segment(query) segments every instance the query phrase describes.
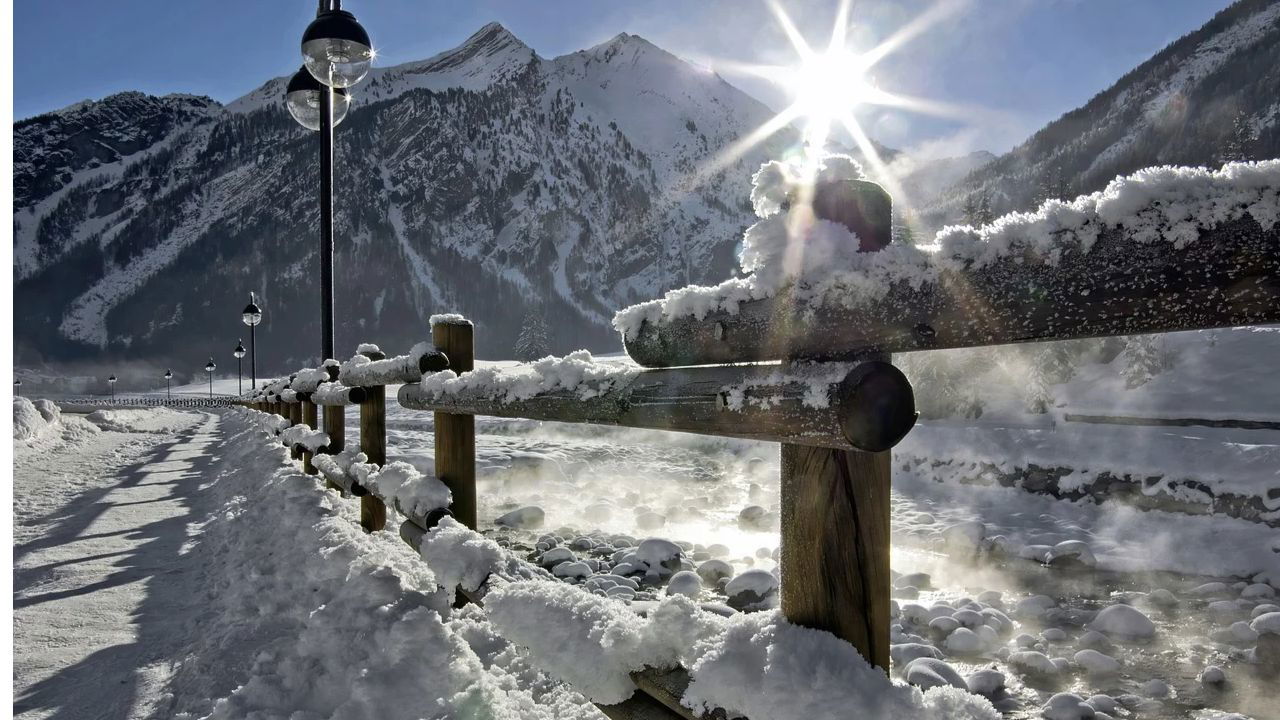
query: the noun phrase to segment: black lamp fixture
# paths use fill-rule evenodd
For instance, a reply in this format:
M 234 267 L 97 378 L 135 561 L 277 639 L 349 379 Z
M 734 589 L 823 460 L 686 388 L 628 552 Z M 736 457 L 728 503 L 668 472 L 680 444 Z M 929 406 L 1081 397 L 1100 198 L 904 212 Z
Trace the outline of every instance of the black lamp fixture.
M 250 352 L 251 364 L 251 386 L 256 384 L 256 327 L 262 320 L 263 315 L 261 310 L 257 304 L 255 295 L 252 291 L 250 294 L 250 303 L 246 306 L 242 312 L 242 321 L 250 328 L 251 334 Z
M 212 375 L 216 367 L 212 356 L 204 368 L 208 375 L 209 385 L 209 396 L 211 399 L 213 395 L 212 388 Z
M 237 359 L 237 369 L 238 391 L 238 395 L 243 395 L 242 380 L 242 358 L 246 355 L 246 350 L 243 345 L 242 340 L 238 340 L 238 344 L 233 352 L 233 356 Z
M 368 34 L 351 13 L 341 9 L 341 0 L 333 0 L 330 8 L 328 0 L 321 0 L 316 17 L 304 32 L 301 45 L 304 64 L 317 81 L 334 88 L 346 88 L 356 85 L 369 71 L 374 55 Z
M 361 81 L 369 71 L 375 54 L 368 34 L 351 13 L 341 9 L 341 0 L 319 0 L 316 17 L 304 31 L 301 44 L 303 67 L 290 80 L 286 89 L 286 104 L 293 117 L 305 128 L 319 131 L 321 137 L 320 200 L 321 328 L 322 342 L 321 361 L 334 357 L 333 210 L 333 129 L 347 114 L 350 104 L 347 89 Z

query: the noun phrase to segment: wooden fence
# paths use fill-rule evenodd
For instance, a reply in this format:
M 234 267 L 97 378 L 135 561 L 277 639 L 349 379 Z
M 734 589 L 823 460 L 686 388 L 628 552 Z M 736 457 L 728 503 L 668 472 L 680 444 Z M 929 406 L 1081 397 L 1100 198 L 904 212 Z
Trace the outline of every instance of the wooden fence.
M 588 393 L 554 390 L 514 399 L 477 383 L 474 390 L 435 391 L 418 383 L 426 374 L 448 368 L 465 380 L 474 365 L 474 326 L 458 316 L 438 316 L 431 326 L 432 344 L 391 360 L 371 351 L 356 367 L 327 362 L 321 380 L 308 370 L 271 384 L 240 403 L 316 428 L 319 406 L 330 443 L 314 452 L 337 453 L 344 447 L 343 406 L 360 406 L 359 447 L 375 465 L 386 463 L 385 385 L 403 384 L 397 400 L 404 408 L 435 412 L 435 469 L 454 497 L 450 513 L 467 526 L 476 529 L 475 415 L 671 430 L 778 442 L 781 456 L 780 610 L 790 622 L 830 632 L 850 642 L 871 664 L 889 670 L 890 449 L 911 429 L 916 417 L 912 388 L 890 361 L 892 352 L 1280 322 L 1280 225 L 1265 229 L 1248 216 L 1203 233 L 1186 251 L 1171 252 L 1169 243 L 1131 243 L 1121 230 L 1107 230 L 1092 248 L 1045 263 L 1017 253 L 973 271 L 947 271 L 937 283 L 918 288 L 902 283 L 868 308 L 798 311 L 788 294 L 744 303 L 735 311 L 647 324 L 626 345 L 629 355 L 645 369 L 601 382 Z M 679 668 L 633 673 L 639 691 L 628 702 L 601 708 L 612 718 L 697 718 L 679 702 L 689 677 Z M 833 219 L 874 235 L 870 248 L 889 244 L 888 208 L 853 197 Z M 361 498 L 361 523 L 368 532 L 384 529 L 387 501 L 344 474 L 326 475 L 330 484 Z M 405 519 L 399 535 L 415 547 L 445 511 Z M 767 402 L 731 401 L 729 388 L 748 388 Z M 308 448 L 293 448 L 308 473 L 318 472 Z M 862 207 L 874 207 L 874 216 L 848 218 Z M 810 402 L 816 384 L 826 404 Z

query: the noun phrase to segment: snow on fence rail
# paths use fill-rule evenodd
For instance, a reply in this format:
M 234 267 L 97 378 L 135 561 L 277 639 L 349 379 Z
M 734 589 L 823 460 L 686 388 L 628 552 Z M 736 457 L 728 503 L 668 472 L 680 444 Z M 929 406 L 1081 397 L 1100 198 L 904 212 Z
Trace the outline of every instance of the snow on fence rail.
M 462 528 L 476 529 L 474 415 L 485 415 L 662 429 L 774 441 L 781 443 L 781 614 L 791 624 L 824 631 L 849 644 L 874 669 L 889 669 L 889 449 L 909 431 L 916 417 L 911 387 L 888 360 L 893 351 L 1280 322 L 1280 161 L 1229 165 L 1220 171 L 1157 169 L 1118 179 L 1102 193 L 999 219 L 988 228 L 946 228 L 937 254 L 889 246 L 889 208 L 882 190 L 861 179 L 852 160 L 831 157 L 815 177 L 809 206 L 797 199 L 797 170 L 772 163 L 757 174 L 752 199 L 762 221 L 748 231 L 742 263 L 753 275 L 711 288 L 687 288 L 620 313 L 616 322 L 631 357 L 651 370 L 598 362 L 585 352 L 505 369 L 474 369 L 473 325 L 457 314 L 431 317 L 432 341 L 390 361 L 372 344 L 346 363 L 327 360 L 322 370 L 303 370 L 253 393 L 241 403 L 289 418 L 276 429 L 298 453 L 317 455 L 305 468 L 362 499 L 362 526 L 382 530 L 388 503 L 406 516 L 399 535 L 429 558 L 440 582 L 478 603 L 484 593 L 546 572 L 493 565 L 500 557 L 475 533 L 452 542 Z M 583 653 L 559 662 L 561 674 L 592 683 L 594 667 L 580 674 L 564 663 L 616 665 L 627 677 L 608 677 L 600 707 L 612 718 L 723 718 L 734 698 L 691 688 L 689 672 L 668 660 L 638 667 L 584 640 Z M 385 463 L 385 384 L 397 382 L 404 408 L 435 411 L 435 478 L 423 475 L 404 463 Z M 580 614 L 597 640 L 607 618 L 624 617 L 585 593 L 558 605 L 547 592 L 498 592 L 499 605 L 517 602 L 561 620 Z M 922 702 L 860 677 L 853 684 L 878 692 L 875 703 L 903 703 L 895 716 L 939 717 Z M 361 406 L 359 453 L 343 449 L 342 405 Z M 533 652 L 547 628 L 506 623 Z M 314 431 L 316 405 L 325 407 L 325 432 Z M 777 365 L 724 365 L 747 361 L 782 361 Z

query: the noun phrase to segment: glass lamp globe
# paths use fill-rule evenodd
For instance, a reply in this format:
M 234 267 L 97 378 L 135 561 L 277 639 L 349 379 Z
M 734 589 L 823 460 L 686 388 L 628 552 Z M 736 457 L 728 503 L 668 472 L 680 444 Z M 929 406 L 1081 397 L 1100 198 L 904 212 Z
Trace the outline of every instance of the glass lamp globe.
M 286 90 L 286 102 L 289 112 L 300 125 L 311 130 L 319 130 L 321 126 L 321 93 L 326 89 L 303 67 L 291 79 Z M 332 105 L 333 123 L 335 127 L 346 117 L 350 104 L 349 96 L 344 89 L 334 88 Z
M 212 372 L 217 368 L 214 362 L 211 357 L 208 363 L 205 367 L 206 372 Z
M 341 10 L 328 10 L 318 14 L 304 32 L 301 47 L 305 67 L 316 80 L 334 88 L 346 88 L 357 84 L 369 71 L 374 54 L 367 33 L 351 13 Z
M 238 345 L 233 352 L 233 356 L 239 359 L 244 357 L 247 351 L 243 346 L 242 341 L 238 341 Z
M 117 382 L 117 377 L 113 375 L 108 378 L 108 383 L 113 383 Z
M 173 377 L 171 371 L 166 371 L 164 377 L 167 381 Z
M 242 312 L 242 321 L 248 326 L 255 326 L 261 322 L 262 318 L 262 314 L 261 310 L 256 304 L 256 299 L 251 292 L 251 302 L 246 306 Z

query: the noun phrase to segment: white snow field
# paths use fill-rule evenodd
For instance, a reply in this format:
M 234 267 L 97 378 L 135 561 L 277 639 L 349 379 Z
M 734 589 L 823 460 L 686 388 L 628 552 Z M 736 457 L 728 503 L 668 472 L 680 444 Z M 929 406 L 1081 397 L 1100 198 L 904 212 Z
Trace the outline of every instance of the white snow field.
M 268 416 L 244 411 L 99 410 L 90 415 L 40 413 L 41 404 L 14 403 L 25 434 L 15 438 L 15 713 L 21 717 L 224 718 L 599 718 L 590 700 L 613 702 L 631 692 L 628 669 L 676 659 L 692 671 L 691 705 L 724 707 L 754 718 L 845 718 L 857 706 L 865 717 L 996 718 L 1048 717 L 1265 718 L 1275 680 L 1260 662 L 1261 637 L 1280 607 L 1280 530 L 1263 522 L 1135 508 L 1125 503 L 1063 500 L 1013 487 L 974 484 L 953 467 L 911 462 L 914 455 L 978 462 L 1012 452 L 1013 462 L 1090 461 L 1090 470 L 1170 474 L 1267 496 L 1280 432 L 1226 428 L 1152 428 L 1063 422 L 1071 406 L 1094 403 L 1091 387 L 1112 383 L 1113 402 L 1142 394 L 1119 388 L 1105 366 L 1085 366 L 1048 417 L 994 410 L 980 419 L 925 422 L 898 451 L 894 480 L 893 686 L 829 636 L 789 626 L 777 617 L 778 458 L 777 445 L 658 432 L 478 418 L 477 451 L 482 537 L 447 521 L 428 537 L 421 557 L 398 539 L 394 510 L 384 533 L 363 534 L 357 507 L 301 473 L 269 431 Z M 433 414 L 400 409 L 388 387 L 388 456 L 431 475 Z M 1220 367 L 1202 341 L 1186 340 L 1184 378 L 1159 376 L 1147 385 L 1177 403 L 1192 403 L 1175 387 L 1213 395 L 1200 362 Z M 525 581 L 497 585 L 484 607 L 451 608 L 453 585 L 475 588 L 491 569 L 526 566 Z M 546 366 L 562 385 L 601 372 L 584 358 Z M 1276 419 L 1264 390 L 1234 402 L 1257 419 Z M 1257 331 L 1222 331 L 1213 353 L 1243 354 L 1235 335 Z M 1233 383 L 1257 358 L 1246 358 L 1218 375 Z M 506 390 L 517 395 L 548 378 L 518 377 Z M 400 467 L 407 493 L 430 480 Z M 235 393 L 235 377 L 215 379 L 215 393 Z M 173 391 L 198 396 L 209 387 L 195 383 Z M 1134 413 L 1160 417 L 1158 401 Z M 1212 417 L 1232 417 L 1225 404 Z

